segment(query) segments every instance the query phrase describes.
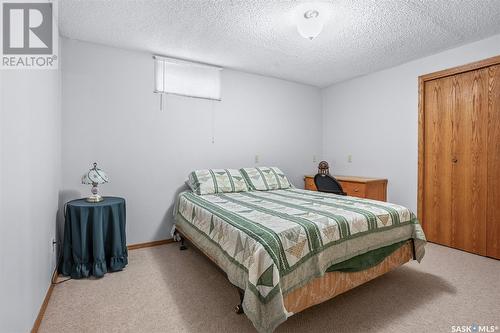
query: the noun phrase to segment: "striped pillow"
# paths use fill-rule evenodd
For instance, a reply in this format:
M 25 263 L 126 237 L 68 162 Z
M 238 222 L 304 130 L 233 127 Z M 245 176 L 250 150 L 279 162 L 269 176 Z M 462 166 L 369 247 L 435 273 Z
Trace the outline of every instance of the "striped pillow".
M 236 169 L 205 169 L 203 170 L 195 170 L 189 174 L 188 184 L 194 193 L 201 195 L 206 194 L 220 193 L 235 192 L 248 191 L 248 187 L 240 171 Z
M 275 167 L 258 167 L 254 168 L 245 168 L 239 169 L 245 178 L 251 190 L 265 190 L 286 189 L 292 187 L 292 186 L 285 175 L 279 168 Z

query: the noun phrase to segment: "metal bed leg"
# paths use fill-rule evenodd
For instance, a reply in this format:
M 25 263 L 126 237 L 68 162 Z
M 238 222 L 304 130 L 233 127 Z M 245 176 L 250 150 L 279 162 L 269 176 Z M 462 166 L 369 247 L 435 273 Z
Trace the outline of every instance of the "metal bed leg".
M 181 237 L 180 248 L 181 252 L 183 250 L 187 250 L 187 245 L 186 247 L 184 238 Z
M 178 237 L 180 238 L 180 248 L 181 252 L 183 250 L 187 250 L 187 246 L 185 244 L 185 240 L 184 238 L 180 233 L 176 232 Z
M 239 295 L 240 299 L 240 303 L 239 304 L 235 306 L 234 310 L 236 314 L 243 314 L 244 312 L 242 305 L 244 296 L 244 291 L 242 289 L 238 288 L 237 288 Z
M 413 260 L 416 260 L 416 251 L 414 239 L 412 238 L 411 240 L 412 244 Z

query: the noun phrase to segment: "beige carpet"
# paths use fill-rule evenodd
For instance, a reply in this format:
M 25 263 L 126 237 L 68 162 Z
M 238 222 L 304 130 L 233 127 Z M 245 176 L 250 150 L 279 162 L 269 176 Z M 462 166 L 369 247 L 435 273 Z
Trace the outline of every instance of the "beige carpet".
M 151 248 L 129 251 L 129 266 L 122 272 L 107 274 L 104 278 L 96 280 L 71 280 L 56 286 L 40 329 L 41 333 L 52 332 L 255 332 L 251 323 L 245 316 L 233 314 L 233 307 L 238 301 L 237 292 L 224 277 L 206 258 L 191 248 L 187 251 L 179 251 L 177 243 Z M 452 332 L 451 325 L 467 325 L 474 324 L 500 326 L 500 261 L 482 257 L 428 243 L 426 256 L 421 264 L 413 262 L 327 302 L 290 317 L 275 332 Z

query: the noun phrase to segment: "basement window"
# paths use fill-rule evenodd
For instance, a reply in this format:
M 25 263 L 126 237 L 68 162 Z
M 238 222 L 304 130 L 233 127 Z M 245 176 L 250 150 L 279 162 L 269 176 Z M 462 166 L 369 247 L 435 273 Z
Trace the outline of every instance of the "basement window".
M 221 72 L 222 68 L 214 66 L 193 62 L 158 56 L 154 56 L 155 68 L 155 93 L 168 94 L 172 94 L 190 97 L 221 101 Z

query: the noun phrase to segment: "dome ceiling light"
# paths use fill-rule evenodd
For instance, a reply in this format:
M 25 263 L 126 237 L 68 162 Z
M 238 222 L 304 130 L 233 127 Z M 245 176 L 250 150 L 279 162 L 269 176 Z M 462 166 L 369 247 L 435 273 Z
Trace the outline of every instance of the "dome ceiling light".
M 321 32 L 327 19 L 327 11 L 322 11 L 317 4 L 311 3 L 313 4 L 307 4 L 300 6 L 297 9 L 296 21 L 298 31 L 301 36 L 307 39 L 312 40 L 318 36 Z

